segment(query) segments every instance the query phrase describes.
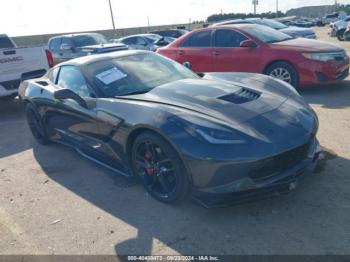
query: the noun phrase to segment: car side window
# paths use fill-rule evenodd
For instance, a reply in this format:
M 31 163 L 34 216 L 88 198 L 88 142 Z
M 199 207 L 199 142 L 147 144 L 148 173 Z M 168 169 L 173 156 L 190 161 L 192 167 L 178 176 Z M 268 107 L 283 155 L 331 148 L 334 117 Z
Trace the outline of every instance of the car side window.
M 60 49 L 61 43 L 61 38 L 54 38 L 56 39 L 51 40 L 49 45 L 49 49 L 53 51 L 56 51 Z
M 124 39 L 122 42 L 127 45 L 135 45 L 136 43 L 136 38 L 134 37 L 129 37 L 131 38 Z
M 243 41 L 248 40 L 248 38 L 237 31 L 225 29 L 218 29 L 220 30 L 216 30 L 215 35 L 214 47 L 225 48 L 233 48 L 240 47 L 240 43 Z
M 85 79 L 79 68 L 75 66 L 62 66 L 60 70 L 57 83 L 60 87 L 69 89 L 76 93 L 77 94 L 82 97 L 90 97 L 90 93 Z
M 137 37 L 136 40 L 136 44 L 139 45 L 146 45 L 147 44 L 145 40 L 141 37 Z
M 201 31 L 194 33 L 187 38 L 187 39 L 182 42 L 181 47 L 200 47 L 204 48 L 207 47 L 211 47 L 211 40 L 212 30 L 207 30 L 205 31 Z

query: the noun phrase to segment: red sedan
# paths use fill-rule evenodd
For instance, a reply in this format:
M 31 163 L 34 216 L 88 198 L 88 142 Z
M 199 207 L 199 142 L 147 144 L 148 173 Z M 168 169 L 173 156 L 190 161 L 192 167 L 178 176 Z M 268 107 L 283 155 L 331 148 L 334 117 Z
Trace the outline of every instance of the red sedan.
M 349 75 L 349 58 L 344 50 L 336 46 L 321 41 L 302 38 L 293 38 L 285 34 L 264 26 L 248 24 L 240 24 L 238 25 L 233 25 L 213 27 L 194 31 L 183 36 L 167 46 L 158 50 L 157 52 L 181 63 L 189 62 L 193 71 L 198 73 L 213 72 L 244 72 L 263 73 L 278 78 L 287 82 L 296 87 L 303 86 L 334 83 L 344 79 Z

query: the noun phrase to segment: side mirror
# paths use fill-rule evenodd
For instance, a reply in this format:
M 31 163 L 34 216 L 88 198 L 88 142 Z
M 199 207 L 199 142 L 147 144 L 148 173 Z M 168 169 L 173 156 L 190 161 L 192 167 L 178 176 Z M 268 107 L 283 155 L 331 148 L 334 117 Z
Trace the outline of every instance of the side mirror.
M 184 66 L 188 68 L 189 69 L 193 68 L 192 67 L 191 63 L 189 62 L 184 62 L 183 65 Z
M 254 41 L 250 40 L 245 40 L 240 43 L 240 47 L 252 48 L 256 48 L 257 46 L 257 45 Z
M 87 108 L 87 104 L 86 101 L 77 94 L 71 90 L 69 89 L 61 89 L 54 92 L 54 98 L 57 99 L 62 100 L 71 99 L 75 101 L 81 106 L 85 108 Z
M 75 49 L 72 45 L 68 44 L 62 44 L 60 48 L 62 50 L 69 51 L 67 50 L 74 51 Z

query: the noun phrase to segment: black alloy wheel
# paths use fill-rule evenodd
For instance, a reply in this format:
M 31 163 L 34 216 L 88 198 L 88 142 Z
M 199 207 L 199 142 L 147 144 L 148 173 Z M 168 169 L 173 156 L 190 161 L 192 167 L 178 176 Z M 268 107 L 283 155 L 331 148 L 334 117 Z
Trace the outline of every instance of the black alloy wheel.
M 139 177 L 145 189 L 151 196 L 160 201 L 171 204 L 176 204 L 181 202 L 188 196 L 190 189 L 190 180 L 188 175 L 181 160 L 174 149 L 161 137 L 149 132 L 141 134 L 135 141 L 132 150 L 132 163 L 134 174 Z
M 26 108 L 26 112 L 27 122 L 31 131 L 32 134 L 36 140 L 38 142 L 41 144 L 45 144 L 49 143 L 49 140 L 45 129 L 42 124 L 40 120 L 40 118 L 34 106 L 30 104 L 27 104 Z

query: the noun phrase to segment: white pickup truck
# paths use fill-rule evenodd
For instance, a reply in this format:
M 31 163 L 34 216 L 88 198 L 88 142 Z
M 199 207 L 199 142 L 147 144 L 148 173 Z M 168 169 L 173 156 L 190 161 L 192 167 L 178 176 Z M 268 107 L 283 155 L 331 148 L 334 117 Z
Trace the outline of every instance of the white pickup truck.
M 43 76 L 49 68 L 53 66 L 54 64 L 52 53 L 41 46 L 27 47 L 17 47 L 13 40 L 4 34 L 0 34 L 0 97 L 13 97 L 17 95 L 18 88 L 21 81 L 29 79 L 36 78 Z

